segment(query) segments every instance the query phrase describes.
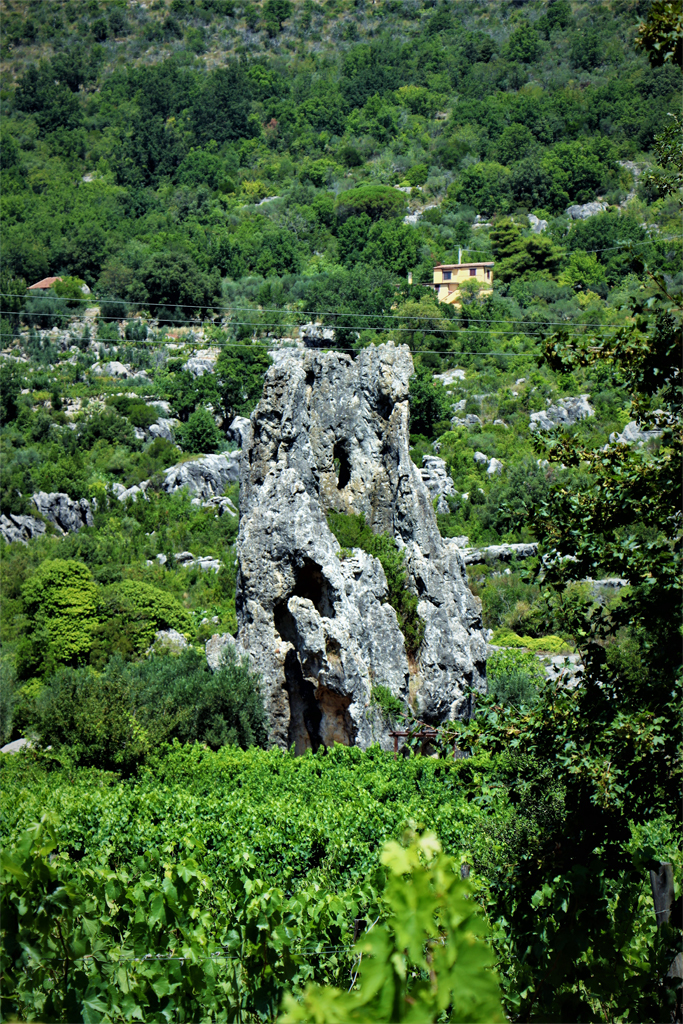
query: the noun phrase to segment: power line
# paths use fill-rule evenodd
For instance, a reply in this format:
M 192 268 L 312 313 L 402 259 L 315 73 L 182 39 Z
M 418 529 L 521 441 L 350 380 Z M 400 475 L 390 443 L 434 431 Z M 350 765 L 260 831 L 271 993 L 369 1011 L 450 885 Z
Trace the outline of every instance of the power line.
M 432 316 L 412 315 L 403 315 L 388 313 L 365 313 L 343 312 L 331 310 L 295 310 L 264 306 L 256 307 L 235 304 L 230 306 L 179 304 L 159 302 L 146 304 L 146 308 L 156 307 L 169 308 L 173 305 L 175 309 L 209 309 L 227 312 L 238 311 L 246 311 L 256 313 L 271 312 L 294 318 L 326 316 L 395 320 L 424 321 L 442 323 L 441 317 L 436 314 Z M 548 326 L 613 328 L 620 329 L 628 324 L 576 323 L 572 321 L 544 321 L 538 324 L 539 329 Z M 468 323 L 500 324 L 515 323 L 531 326 L 528 321 L 513 318 L 506 320 L 466 317 Z M 119 302 L 133 306 L 140 306 L 144 304 L 132 300 L 116 299 L 91 299 L 85 297 L 69 299 L 67 301 L 92 303 Z M 103 317 L 98 314 L 97 320 L 116 322 L 139 319 L 138 317 L 119 317 L 113 316 Z M 72 319 L 76 314 L 64 313 L 49 313 L 50 316 L 65 319 Z M 26 297 L 18 293 L 0 293 L 0 297 L 16 298 Z M 183 323 L 196 325 L 197 319 L 186 319 Z M 438 327 L 441 334 L 454 329 Z M 314 326 L 333 327 L 333 325 L 314 324 Z M 272 326 L 268 324 L 254 324 L 254 326 Z M 345 325 L 340 325 L 349 329 L 356 329 Z M 230 323 L 241 324 L 239 320 Z M 468 330 L 462 327 L 455 330 Z M 285 326 L 279 323 L 273 326 Z

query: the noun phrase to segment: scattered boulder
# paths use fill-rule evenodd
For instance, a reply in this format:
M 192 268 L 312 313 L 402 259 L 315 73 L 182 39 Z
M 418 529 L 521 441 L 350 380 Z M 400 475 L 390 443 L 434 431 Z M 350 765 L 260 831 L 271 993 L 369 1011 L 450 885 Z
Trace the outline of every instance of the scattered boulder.
M 322 348 L 334 344 L 335 332 L 333 328 L 328 328 L 324 327 L 320 324 L 309 323 L 300 327 L 300 336 L 305 346 L 309 348 Z
M 540 219 L 533 214 L 529 214 L 528 217 L 529 224 L 533 233 L 538 234 L 547 230 L 548 226 L 548 220 Z
M 637 421 L 631 421 L 625 426 L 621 432 L 613 432 L 609 439 L 611 443 L 636 444 L 642 444 L 659 437 L 663 434 L 661 430 L 643 430 Z
M 0 748 L 0 753 L 5 754 L 14 754 L 18 753 L 23 749 L 31 748 L 32 744 L 30 740 L 25 737 L 20 738 L 6 744 Z
M 489 476 L 497 475 L 503 472 L 504 465 L 502 462 L 494 457 L 491 458 L 484 453 L 476 451 L 473 456 L 475 463 L 480 466 L 486 467 L 486 471 Z
M 594 416 L 595 412 L 588 400 L 589 395 L 585 394 L 575 397 L 559 399 L 556 404 L 549 404 L 547 410 L 530 413 L 530 431 L 538 430 L 545 431 L 559 427 L 568 427 L 581 420 Z
M 465 380 L 466 373 L 464 369 L 454 368 L 445 371 L 439 374 L 434 374 L 434 379 L 439 381 L 446 386 L 452 385 L 457 380 Z
M 169 418 L 160 417 L 156 422 L 150 425 L 148 432 L 152 439 L 160 437 L 174 444 L 174 431 L 178 424 L 177 420 Z
M 463 418 L 456 417 L 452 417 L 451 422 L 451 426 L 463 426 L 468 427 L 470 426 L 481 425 L 481 418 L 475 414 L 466 414 Z
M 473 692 L 484 692 L 485 650 L 480 604 L 469 591 L 460 553 L 442 542 L 427 488 L 409 456 L 409 381 L 414 369 L 408 347 L 389 344 L 363 349 L 354 358 L 335 352 L 309 352 L 270 368 L 243 453 L 240 504 L 237 596 L 238 642 L 260 674 L 272 743 L 301 752 L 334 742 L 366 746 L 375 741 L 392 750 L 389 725 L 370 705 L 373 684 L 386 686 L 400 701 L 413 703 L 422 719 L 435 723 L 470 713 Z M 426 627 L 418 651 L 407 650 L 395 611 L 389 603 L 387 581 L 380 561 L 360 549 L 344 559 L 326 520 L 326 512 L 362 513 L 375 532 L 389 532 L 404 551 L 408 586 L 420 598 L 417 610 Z
M 179 653 L 184 649 L 188 647 L 188 641 L 184 635 L 174 629 L 158 630 L 155 635 L 155 642 L 150 650 L 159 653 Z
M 0 515 L 0 532 L 6 543 L 18 542 L 26 544 L 30 540 L 45 533 L 46 527 L 44 522 L 32 516 L 19 515 L 10 513 L 9 516 Z
M 600 213 L 608 208 L 608 203 L 603 201 L 594 201 L 580 205 L 574 205 L 567 208 L 566 213 L 572 220 L 582 220 L 587 219 Z
M 422 479 L 433 501 L 437 497 L 436 511 L 440 514 L 448 514 L 450 510 L 445 497 L 456 494 L 453 483 L 446 461 L 436 456 L 425 454 L 422 459 L 423 464 L 420 472 Z
M 95 375 L 117 377 L 123 379 L 135 379 L 149 381 L 149 376 L 145 370 L 133 370 L 131 366 L 117 361 L 111 361 L 103 364 L 97 362 L 92 365 L 91 370 Z
M 84 498 L 79 500 L 71 499 L 66 493 L 56 492 L 38 492 L 32 495 L 32 501 L 40 515 L 58 529 L 61 533 L 76 532 L 84 526 L 94 526 L 92 507 L 97 507 L 94 500 L 90 501 Z
M 173 493 L 185 486 L 192 495 L 206 499 L 221 495 L 228 484 L 239 481 L 241 452 L 237 451 L 224 454 L 213 454 L 174 465 L 165 471 L 163 487 L 168 493 Z
M 214 671 L 217 671 L 223 663 L 228 647 L 232 648 L 239 659 L 247 658 L 252 661 L 233 636 L 229 633 L 223 634 L 213 634 L 211 638 L 206 641 L 205 649 L 208 666 Z
M 184 368 L 196 378 L 200 377 L 207 373 L 213 373 L 220 351 L 218 348 L 208 348 L 210 349 L 199 350 L 186 362 Z

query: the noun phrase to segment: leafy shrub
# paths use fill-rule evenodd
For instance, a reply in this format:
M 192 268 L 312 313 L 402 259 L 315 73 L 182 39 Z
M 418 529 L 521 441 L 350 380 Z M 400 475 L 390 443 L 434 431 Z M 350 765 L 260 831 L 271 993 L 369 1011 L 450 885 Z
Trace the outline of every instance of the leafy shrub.
M 504 1021 L 497 978 L 492 970 L 493 956 L 484 939 L 487 927 L 475 908 L 471 883 L 460 878 L 455 859 L 445 856 L 435 835 L 427 833 L 406 848 L 393 841 L 386 844 L 380 857 L 389 874 L 384 896 L 389 913 L 386 922 L 374 927 L 357 942 L 359 988 L 353 992 L 355 979 L 348 991 L 330 987 L 308 986 L 301 1003 L 288 994 L 284 1000 L 283 1024 L 299 1022 L 394 1021 L 437 1022 L 448 1009 L 451 1021 L 492 1023 Z
M 370 701 L 371 705 L 377 707 L 382 715 L 387 721 L 392 722 L 398 717 L 402 715 L 405 709 L 401 700 L 393 695 L 390 689 L 386 686 L 380 684 L 372 687 Z
M 525 636 L 521 637 L 509 629 L 499 629 L 494 632 L 492 643 L 498 646 L 517 648 L 527 648 L 532 651 L 538 652 L 561 653 L 567 652 L 571 649 L 567 642 L 560 637 L 555 635 L 537 638 Z
M 256 676 L 229 649 L 223 666 L 213 674 L 202 655 L 190 648 L 177 655 L 169 654 L 156 655 L 137 663 L 126 663 L 120 655 L 115 655 L 101 673 L 88 668 L 74 670 L 62 669 L 51 678 L 39 696 L 36 726 L 44 745 L 66 747 L 76 763 L 107 769 L 131 771 L 161 742 L 176 739 L 186 742 L 201 742 L 214 749 L 227 745 L 247 747 L 267 744 L 267 730 L 265 714 Z
M 192 628 L 191 618 L 175 597 L 147 583 L 130 580 L 125 580 L 104 588 L 98 598 L 98 613 L 100 621 L 93 651 L 93 664 L 101 665 L 109 652 L 119 652 L 129 657 L 141 655 L 153 644 L 157 630 L 174 629 L 182 633 L 189 633 Z
M 185 451 L 196 453 L 210 453 L 215 452 L 223 438 L 210 412 L 204 408 L 199 408 L 190 415 L 188 421 L 180 428 L 180 441 Z
M 90 572 L 85 565 L 74 560 L 46 559 L 27 580 L 22 589 L 24 606 L 31 627 L 20 648 L 19 659 L 20 674 L 25 678 L 30 674 L 43 673 L 53 669 L 59 664 L 77 665 L 86 659 L 92 647 L 98 622 L 97 611 L 97 588 Z
M 396 612 L 400 629 L 404 635 L 407 651 L 412 654 L 416 653 L 424 636 L 425 625 L 417 613 L 418 597 L 407 589 L 404 553 L 399 550 L 393 538 L 387 534 L 375 534 L 366 523 L 363 514 L 359 515 L 330 512 L 327 518 L 330 529 L 344 549 L 358 547 L 377 558 L 383 567 L 388 587 L 388 601 Z
M 545 674 L 539 661 L 534 654 L 515 650 L 493 651 L 487 661 L 488 693 L 501 703 L 518 705 L 534 703 L 537 696 L 538 685 L 543 681 Z

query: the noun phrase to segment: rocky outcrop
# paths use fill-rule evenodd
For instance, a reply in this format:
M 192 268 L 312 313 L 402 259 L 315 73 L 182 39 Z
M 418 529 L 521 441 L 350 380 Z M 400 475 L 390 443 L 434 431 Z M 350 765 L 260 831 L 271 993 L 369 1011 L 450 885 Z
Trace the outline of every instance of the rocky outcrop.
M 637 421 L 630 421 L 623 429 L 620 433 L 616 432 L 612 433 L 609 439 L 611 443 L 636 444 L 642 444 L 662 436 L 662 430 L 644 430 Z
M 10 513 L 8 516 L 0 514 L 0 534 L 7 543 L 18 542 L 26 544 L 30 540 L 45 533 L 46 529 L 45 523 L 35 517 Z
M 539 547 L 536 542 L 493 545 L 481 548 L 467 547 L 455 542 L 463 540 L 467 542 L 467 538 L 454 538 L 450 543 L 461 549 L 460 553 L 465 564 L 479 564 L 497 561 L 508 561 L 516 559 L 524 559 L 536 555 Z
M 252 415 L 242 454 L 237 594 L 238 644 L 260 674 L 273 743 L 300 751 L 337 742 L 366 746 L 376 740 L 390 748 L 389 726 L 371 706 L 372 686 L 383 685 L 430 723 L 468 714 L 474 693 L 483 691 L 486 649 L 479 602 L 469 593 L 461 553 L 441 541 L 429 493 L 409 454 L 408 391 L 413 368 L 409 349 L 390 344 L 363 349 L 354 359 L 339 353 L 306 352 L 269 368 L 260 404 Z M 394 610 L 388 602 L 388 584 L 380 561 L 358 548 L 345 558 L 326 521 L 327 511 L 362 513 L 375 532 L 389 532 L 404 551 L 410 588 L 419 596 L 418 612 L 425 624 L 424 639 L 416 652 L 408 651 Z
M 32 495 L 32 501 L 41 517 L 49 522 L 62 533 L 75 532 L 85 526 L 94 526 L 92 507 L 96 504 L 84 498 L 79 500 L 71 499 L 66 493 L 56 492 L 49 493 L 43 492 L 38 492 Z
M 170 494 L 185 487 L 195 496 L 206 499 L 221 495 L 228 484 L 240 481 L 240 463 L 241 453 L 238 451 L 225 454 L 208 455 L 172 466 L 165 471 L 163 487 Z
M 559 399 L 556 404 L 549 404 L 546 410 L 532 413 L 530 415 L 530 428 L 532 432 L 538 430 L 544 431 L 560 427 L 568 427 L 583 419 L 594 416 L 594 410 L 588 400 L 589 396 L 585 394 L 579 396 Z
M 572 220 L 584 220 L 603 212 L 608 208 L 608 203 L 603 201 L 595 201 L 584 204 L 571 206 L 567 208 L 566 213 Z
M 437 499 L 436 510 L 439 514 L 448 514 L 450 510 L 446 498 L 455 494 L 453 482 L 448 469 L 447 463 L 439 457 L 426 454 L 422 459 L 423 464 L 420 471 L 422 479 L 430 494 L 432 500 Z
M 175 439 L 174 432 L 178 425 L 178 421 L 170 418 L 160 417 L 157 421 L 149 426 L 148 433 L 153 440 L 159 437 L 173 443 Z
M 198 350 L 186 363 L 184 368 L 196 378 L 208 373 L 214 372 L 216 363 L 220 352 L 219 348 L 211 348 L 203 350 Z

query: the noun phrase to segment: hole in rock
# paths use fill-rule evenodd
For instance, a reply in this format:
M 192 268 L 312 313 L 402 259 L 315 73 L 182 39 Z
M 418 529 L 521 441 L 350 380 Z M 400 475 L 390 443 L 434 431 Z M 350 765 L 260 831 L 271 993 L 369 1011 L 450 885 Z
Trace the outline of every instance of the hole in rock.
M 308 599 L 312 602 L 319 614 L 328 618 L 333 618 L 335 614 L 334 605 L 336 593 L 322 572 L 321 566 L 308 558 L 304 558 L 303 562 L 297 571 L 295 586 L 290 596 L 297 596 Z
M 305 384 L 312 387 L 315 382 L 315 374 L 313 370 L 308 370 L 306 374 Z
M 345 442 L 339 441 L 334 445 L 333 454 L 336 476 L 337 474 L 337 487 L 340 491 L 349 483 L 351 476 L 351 467 L 348 448 Z
M 320 730 L 321 714 L 312 683 L 303 676 L 300 661 L 296 651 L 290 650 L 285 657 L 285 687 L 289 697 L 290 718 L 288 732 L 288 746 L 294 745 L 296 755 L 301 755 L 310 749 L 316 752 L 321 743 Z

